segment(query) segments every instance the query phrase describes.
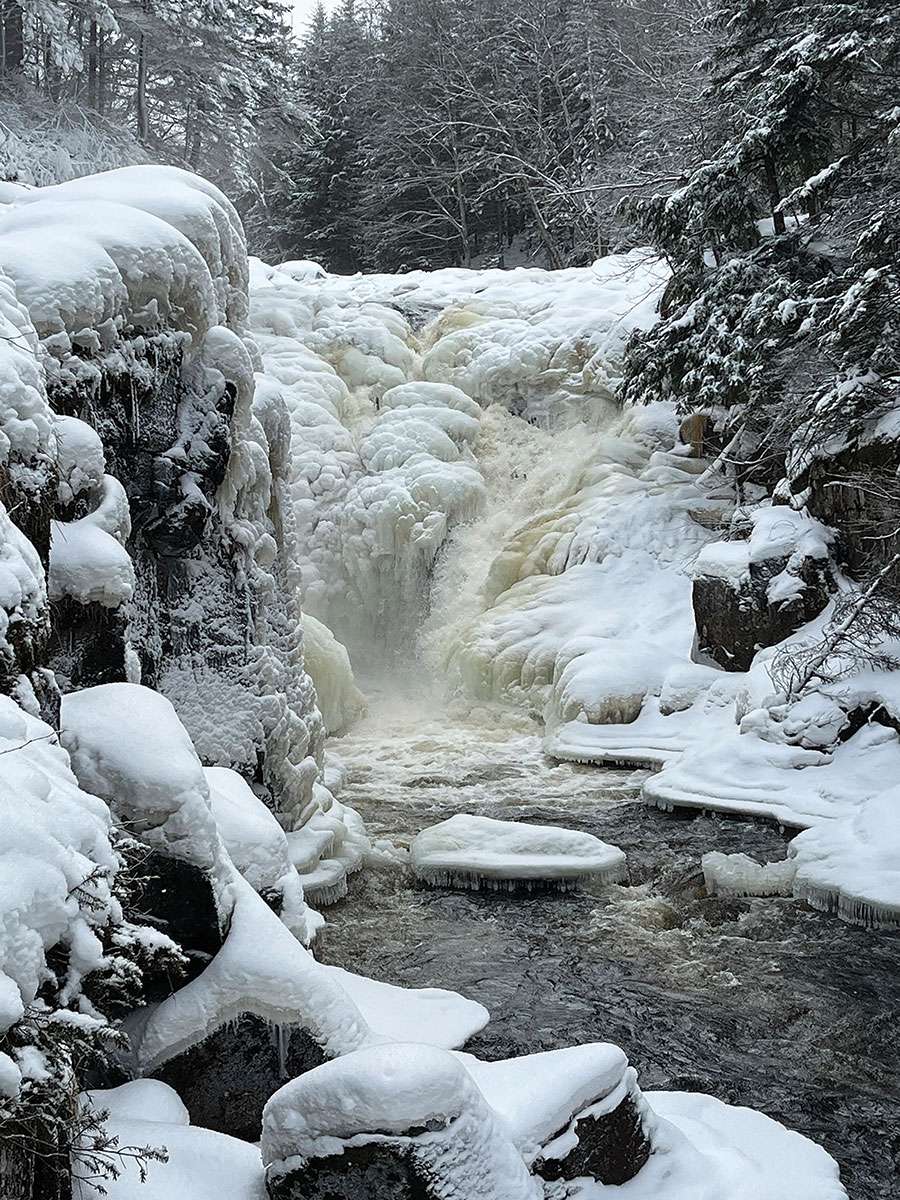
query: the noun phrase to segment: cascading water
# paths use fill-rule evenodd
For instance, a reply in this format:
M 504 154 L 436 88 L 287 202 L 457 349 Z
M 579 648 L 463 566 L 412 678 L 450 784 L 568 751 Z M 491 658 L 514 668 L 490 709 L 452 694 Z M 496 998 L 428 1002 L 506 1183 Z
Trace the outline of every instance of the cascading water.
M 638 775 L 550 761 L 541 751 L 544 722 L 629 720 L 675 661 L 688 658 L 692 628 L 687 567 L 729 500 L 696 488 L 697 465 L 673 445 L 671 413 L 613 414 L 608 403 L 624 332 L 651 310 L 656 276 L 624 284 L 609 270 L 592 295 L 590 273 L 450 273 L 323 283 L 318 307 L 300 323 L 290 283 L 268 282 L 277 295 L 255 298 L 263 352 L 278 358 L 287 305 L 303 355 L 280 378 L 300 396 L 293 408 L 299 518 L 308 540 L 304 577 L 312 611 L 348 642 L 369 712 L 331 745 L 348 769 L 342 800 L 361 812 L 372 835 L 405 845 L 420 828 L 461 812 L 565 826 L 594 834 L 627 850 L 631 883 L 562 896 L 454 893 L 417 888 L 396 865 L 367 871 L 329 915 L 319 954 L 331 962 L 398 983 L 452 987 L 486 1004 L 493 1018 L 471 1049 L 488 1058 L 601 1039 L 622 1044 L 647 1087 L 704 1091 L 761 1109 L 820 1141 L 836 1157 L 853 1200 L 887 1200 L 900 1165 L 895 1082 L 900 1066 L 895 1027 L 900 1001 L 900 935 L 868 935 L 783 898 L 727 899 L 707 896 L 699 860 L 709 850 L 745 852 L 764 861 L 784 858 L 786 841 L 773 826 L 696 814 L 680 820 L 640 803 Z M 359 705 L 343 658 L 317 630 L 321 692 L 329 695 L 333 730 L 349 723 Z M 462 398 L 410 395 L 404 420 L 383 420 L 384 393 L 416 378 L 462 390 Z M 446 413 L 466 413 L 466 397 L 482 406 L 476 431 Z M 416 335 L 397 310 L 433 323 Z

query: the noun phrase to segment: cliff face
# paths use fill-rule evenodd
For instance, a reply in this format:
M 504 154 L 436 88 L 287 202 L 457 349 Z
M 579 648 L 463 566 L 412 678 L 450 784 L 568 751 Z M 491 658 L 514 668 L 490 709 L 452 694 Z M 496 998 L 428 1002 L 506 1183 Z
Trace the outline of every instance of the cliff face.
M 20 900 L 5 906 L 0 934 L 0 1192 L 26 1200 L 67 1194 L 71 1139 L 91 1135 L 90 1121 L 72 1123 L 76 1094 L 88 1081 L 117 1078 L 106 1057 L 111 1026 L 133 1007 L 165 997 L 216 959 L 231 928 L 240 873 L 228 850 L 205 767 L 234 768 L 219 773 L 240 799 L 246 820 L 270 823 L 271 854 L 257 871 L 261 922 L 272 921 L 302 955 L 320 920 L 307 908 L 285 835 L 332 800 L 315 782 L 322 766 L 324 734 L 312 684 L 304 669 L 293 519 L 286 492 L 290 425 L 279 387 L 255 371 L 260 359 L 244 328 L 248 308 L 246 251 L 237 214 L 217 189 L 184 172 L 163 168 L 130 168 L 41 190 L 0 183 L 0 754 L 0 817 L 5 828 L 0 889 Z M 86 1022 L 53 1025 L 57 1009 L 74 1009 Z M 153 930 L 130 924 L 134 911 L 149 915 Z
M 16 625 L 14 662 L 7 681 L 49 665 L 63 690 L 122 680 L 140 681 L 170 697 L 206 764 L 233 767 L 252 782 L 263 785 L 286 827 L 294 827 L 310 811 L 313 783 L 321 763 L 323 735 L 311 685 L 302 670 L 300 620 L 291 561 L 293 525 L 284 494 L 290 428 L 277 387 L 254 379 L 255 347 L 243 337 L 247 306 L 246 253 L 238 220 L 229 202 L 212 187 L 182 172 L 160 168 L 131 168 L 32 192 L 6 185 L 0 242 L 12 297 L 37 359 L 33 386 L 43 399 L 41 436 L 11 458 L 5 488 L 18 523 L 50 570 L 50 608 Z M 95 446 L 83 429 L 71 451 L 76 462 L 90 449 L 100 468 L 73 481 L 60 469 L 54 413 L 81 420 L 100 437 Z M 35 255 L 29 235 L 40 222 L 48 253 Z M 44 701 L 45 716 L 54 717 L 52 699 Z

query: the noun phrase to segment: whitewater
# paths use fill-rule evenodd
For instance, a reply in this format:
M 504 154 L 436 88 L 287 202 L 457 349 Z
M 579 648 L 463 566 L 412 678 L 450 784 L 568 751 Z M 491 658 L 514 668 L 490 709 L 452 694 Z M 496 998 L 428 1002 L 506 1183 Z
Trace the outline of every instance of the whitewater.
M 790 832 L 817 829 L 806 809 L 775 814 L 781 826 L 753 821 L 755 799 L 731 806 L 717 802 L 718 783 L 691 798 L 683 821 L 644 802 L 648 791 L 698 738 L 725 747 L 714 771 L 727 772 L 741 720 L 760 701 L 760 670 L 732 675 L 692 661 L 691 573 L 735 507 L 731 490 L 681 443 L 673 404 L 622 413 L 614 402 L 628 334 L 652 323 L 666 273 L 657 260 L 639 251 L 576 271 L 458 271 L 344 278 L 322 275 L 309 264 L 251 265 L 251 326 L 267 379 L 277 381 L 291 412 L 294 508 L 302 546 L 297 578 L 305 610 L 305 656 L 330 738 L 330 783 L 342 784 L 341 801 L 362 815 L 377 851 L 329 911 L 317 953 L 330 963 L 392 982 L 457 989 L 488 1007 L 492 1021 L 468 1048 L 489 1059 L 603 1039 L 623 1045 L 646 1087 L 705 1092 L 758 1108 L 812 1137 L 835 1155 L 853 1197 L 884 1197 L 896 1170 L 891 1079 L 900 1066 L 888 1015 L 900 1001 L 897 935 L 852 929 L 795 902 L 789 879 L 783 895 L 713 896 L 700 866 L 705 853 L 742 854 L 777 865 L 797 856 L 813 903 L 838 908 L 832 876 L 853 839 L 841 835 L 831 856 L 789 847 Z M 574 896 L 425 891 L 403 869 L 404 851 L 419 830 L 458 813 L 559 826 L 594 835 L 628 853 L 628 885 L 591 883 Z M 872 903 L 881 915 L 892 912 L 891 880 Z M 633 737 L 652 718 L 651 736 Z M 658 778 L 634 765 L 664 769 Z

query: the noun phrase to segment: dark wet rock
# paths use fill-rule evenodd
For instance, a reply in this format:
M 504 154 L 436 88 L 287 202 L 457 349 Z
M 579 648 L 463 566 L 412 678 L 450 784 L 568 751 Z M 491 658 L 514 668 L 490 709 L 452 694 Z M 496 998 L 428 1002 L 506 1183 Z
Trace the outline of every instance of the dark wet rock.
M 273 1027 L 256 1014 L 244 1013 L 235 1020 L 219 1028 L 203 1041 L 174 1057 L 152 1074 L 175 1089 L 188 1109 L 193 1124 L 251 1141 L 259 1140 L 262 1123 L 262 1111 L 269 1097 L 289 1080 L 309 1071 L 325 1062 L 325 1054 L 307 1030 L 297 1027 Z
M 410 1147 L 401 1147 L 394 1144 L 371 1143 L 360 1147 L 348 1147 L 342 1154 L 308 1161 L 299 1169 L 284 1173 L 268 1172 L 267 1189 L 271 1200 L 387 1200 L 436 1200 L 437 1195 L 422 1176 Z
M 224 942 L 224 933 L 211 879 L 199 866 L 154 849 L 144 860 L 141 868 L 142 880 L 136 906 L 187 952 L 207 956 L 214 955 Z
M 563 1157 L 539 1157 L 533 1165 L 533 1171 L 548 1181 L 571 1180 L 586 1176 L 608 1185 L 620 1185 L 633 1178 L 646 1163 L 652 1150 L 651 1142 L 645 1130 L 638 1102 L 634 1096 L 626 1096 L 612 1111 L 603 1111 L 603 1105 L 593 1106 L 600 1111 L 587 1110 L 575 1119 L 576 1145 Z
M 900 469 L 900 440 L 875 437 L 849 445 L 835 454 L 815 458 L 801 478 L 792 483 L 796 492 L 808 488 L 808 508 L 815 516 L 838 531 L 837 555 L 853 576 L 862 576 L 888 562 L 900 549 L 900 531 L 897 520 L 897 474 Z
M 126 680 L 127 618 L 122 607 L 111 608 L 96 602 L 81 604 L 69 597 L 51 602 L 51 633 L 47 651 L 61 685 L 66 691 Z

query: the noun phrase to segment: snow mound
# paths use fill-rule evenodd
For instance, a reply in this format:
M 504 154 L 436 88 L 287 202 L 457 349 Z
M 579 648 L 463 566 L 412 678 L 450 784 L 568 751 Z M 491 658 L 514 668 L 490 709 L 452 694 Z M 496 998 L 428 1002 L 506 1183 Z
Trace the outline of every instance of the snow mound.
M 144 1079 L 108 1091 L 93 1091 L 81 1095 L 82 1107 L 110 1113 L 103 1123 L 107 1136 L 115 1137 L 121 1150 L 149 1147 L 165 1150 L 167 1161 L 146 1163 L 146 1180 L 142 1180 L 141 1163 L 128 1152 L 120 1157 L 113 1152 L 108 1161 L 117 1168 L 117 1177 L 97 1179 L 89 1158 L 73 1157 L 73 1200 L 97 1200 L 105 1195 L 113 1200 L 264 1200 L 266 1193 L 262 1161 L 256 1146 L 223 1134 L 189 1125 L 176 1094 L 164 1084 Z
M 81 1102 L 96 1111 L 107 1111 L 114 1120 L 140 1120 L 179 1125 L 190 1125 L 189 1112 L 175 1090 L 161 1081 L 150 1079 L 137 1079 L 109 1089 L 92 1090 L 82 1094 Z
M 487 817 L 457 814 L 452 817 L 419 833 L 410 846 L 410 862 L 416 876 L 431 885 L 499 889 L 528 888 L 546 883 L 567 891 L 588 876 L 606 882 L 620 882 L 627 876 L 624 852 L 589 834 L 555 827 L 503 821 Z
M 0 785 L 0 822 L 4 832 L 0 848 L 0 1034 L 20 1019 L 49 975 L 45 953 L 58 944 L 68 947 L 69 955 L 62 995 L 63 1005 L 77 1000 L 82 976 L 99 965 L 104 951 L 96 931 L 115 917 L 119 909 L 110 892 L 119 861 L 109 842 L 110 816 L 105 802 L 81 790 L 53 731 L 46 724 L 23 711 L 9 697 L 0 697 L 0 753 L 4 754 Z
M 192 743 L 169 700 L 146 687 L 127 683 L 109 683 L 69 694 L 63 698 L 61 739 L 71 758 L 73 768 L 82 786 L 109 802 L 120 821 L 127 823 L 130 832 L 151 846 L 210 872 L 223 892 L 223 850 L 210 807 L 208 784 Z
M 334 966 L 323 966 L 324 970 L 336 980 L 358 1008 L 373 1032 L 385 1040 L 393 1042 L 418 1042 L 444 1049 L 457 1049 L 488 1024 L 490 1015 L 485 1007 L 454 992 L 438 988 L 405 988 L 360 976 Z
M 533 1178 L 467 1071 L 451 1054 L 429 1047 L 410 1044 L 371 1048 L 323 1065 L 280 1089 L 268 1102 L 263 1117 L 262 1157 L 279 1172 L 301 1168 L 304 1161 L 343 1153 L 345 1147 L 377 1142 L 410 1152 L 423 1175 L 433 1181 L 436 1195 L 478 1197 L 482 1200 L 536 1200 L 542 1193 L 541 1185 Z
M 92 514 L 71 522 L 52 521 L 49 580 L 49 593 L 51 601 L 69 597 L 80 604 L 96 603 L 112 608 L 129 601 L 134 594 L 135 584 L 134 568 L 129 554 L 117 539 L 100 526 Z
M 232 862 L 256 891 L 274 888 L 285 873 L 292 869 L 286 835 L 273 814 L 238 773 L 229 768 L 207 766 L 203 769 L 209 789 L 211 809 L 215 822 Z
M 105 474 L 105 458 L 102 440 L 95 430 L 85 422 L 71 416 L 57 416 L 54 425 L 57 453 L 56 458 L 59 475 L 57 497 L 60 504 L 67 504 L 85 492 L 92 492 L 100 488 Z

